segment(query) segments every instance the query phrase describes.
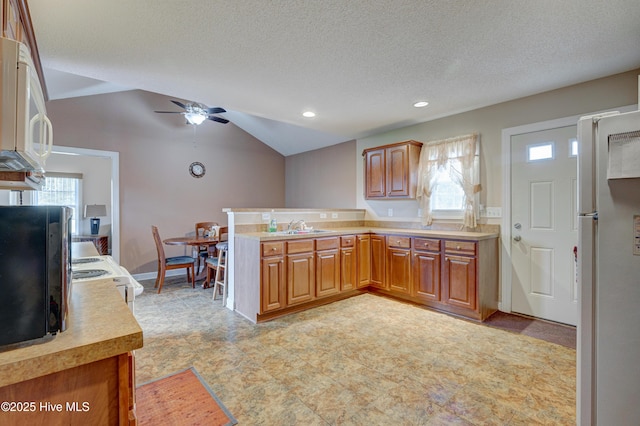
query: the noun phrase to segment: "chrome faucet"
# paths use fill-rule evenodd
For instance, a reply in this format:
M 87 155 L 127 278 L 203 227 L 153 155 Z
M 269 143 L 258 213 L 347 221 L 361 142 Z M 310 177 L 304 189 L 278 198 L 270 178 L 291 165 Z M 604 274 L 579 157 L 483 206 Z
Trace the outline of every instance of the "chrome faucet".
M 304 220 L 299 220 L 294 222 L 292 219 L 288 225 L 287 231 L 290 233 L 294 232 L 296 229 L 299 230 L 304 230 L 306 227 Z

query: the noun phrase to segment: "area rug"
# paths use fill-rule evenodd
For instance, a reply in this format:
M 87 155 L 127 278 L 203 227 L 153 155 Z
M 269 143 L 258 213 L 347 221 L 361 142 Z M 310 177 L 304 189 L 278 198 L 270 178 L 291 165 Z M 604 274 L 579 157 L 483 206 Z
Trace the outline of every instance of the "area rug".
M 194 368 L 191 367 L 185 370 L 177 372 L 165 377 L 148 382 L 137 387 L 136 392 L 136 411 L 139 425 L 210 425 L 217 426 L 236 425 L 237 421 L 230 413 Z

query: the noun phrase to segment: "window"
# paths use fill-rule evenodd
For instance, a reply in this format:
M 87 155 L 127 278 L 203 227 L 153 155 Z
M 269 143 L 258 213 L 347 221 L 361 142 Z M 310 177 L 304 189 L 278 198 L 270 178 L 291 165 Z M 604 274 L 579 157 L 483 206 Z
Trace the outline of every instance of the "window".
M 578 140 L 575 138 L 571 138 L 573 139 L 569 139 L 569 156 L 572 157 L 577 157 L 578 153 Z
M 474 229 L 477 225 L 480 186 L 479 181 L 479 146 L 477 133 L 462 136 L 426 143 L 422 147 L 418 172 L 418 180 L 417 197 L 421 212 L 422 224 L 428 226 L 432 224 L 433 218 L 455 218 L 463 220 L 463 226 Z
M 77 174 L 47 173 L 45 179 L 45 183 L 42 189 L 35 194 L 35 205 L 56 205 L 67 206 L 72 209 L 71 229 L 73 234 L 78 234 L 80 225 L 81 209 L 82 202 L 81 197 L 81 190 L 82 174 Z
M 432 192 L 432 210 L 440 213 L 435 216 L 451 216 L 452 212 L 454 216 L 462 217 L 462 211 L 464 207 L 464 192 L 461 186 L 457 183 L 452 181 L 450 171 L 451 166 L 449 161 L 445 166 L 440 168 L 436 174 L 434 188 Z M 460 161 L 454 160 L 458 163 Z
M 553 142 L 540 143 L 542 144 L 530 145 L 527 146 L 527 161 L 531 162 L 554 158 L 554 146 Z

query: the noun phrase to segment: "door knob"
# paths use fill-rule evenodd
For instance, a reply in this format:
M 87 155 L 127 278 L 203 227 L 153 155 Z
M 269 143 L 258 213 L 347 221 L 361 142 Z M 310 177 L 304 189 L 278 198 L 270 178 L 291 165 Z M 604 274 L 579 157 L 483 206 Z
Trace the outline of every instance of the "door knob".
M 514 240 L 514 241 L 518 242 L 521 241 L 521 236 L 518 235 L 513 238 Z

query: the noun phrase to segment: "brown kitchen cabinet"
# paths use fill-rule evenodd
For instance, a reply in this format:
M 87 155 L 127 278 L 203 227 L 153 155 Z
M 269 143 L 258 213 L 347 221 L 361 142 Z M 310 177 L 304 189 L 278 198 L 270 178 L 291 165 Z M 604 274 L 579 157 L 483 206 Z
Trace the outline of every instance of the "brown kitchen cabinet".
M 340 281 L 340 268 L 341 264 L 340 255 L 340 241 L 339 237 L 330 237 L 326 238 L 317 238 L 315 241 L 315 269 L 316 271 L 315 284 L 316 297 L 323 297 L 333 295 L 339 293 L 341 288 Z
M 306 240 L 295 240 L 286 242 L 287 249 L 286 260 L 287 303 L 287 306 L 290 306 L 310 301 L 315 298 L 314 242 L 311 238 Z
M 383 289 L 387 289 L 385 277 L 386 274 L 385 265 L 386 250 L 385 245 L 385 237 L 382 235 L 371 235 L 370 241 L 371 253 L 370 262 L 371 260 L 371 276 L 370 285 L 377 288 Z
M 340 291 L 352 290 L 357 288 L 357 267 L 356 244 L 356 239 L 355 235 L 349 235 L 340 237 L 340 263 L 339 267 L 340 275 Z
M 442 299 L 448 311 L 474 319 L 483 321 L 497 310 L 498 296 L 498 242 L 497 238 L 476 241 L 444 240 L 441 285 Z
M 497 310 L 498 294 L 498 264 L 497 239 L 493 238 L 477 241 L 466 241 L 393 235 L 387 235 L 386 240 L 386 265 L 377 265 L 386 272 L 385 281 L 377 284 L 372 277 L 370 290 L 468 318 L 482 321 Z M 372 249 L 372 265 L 379 257 L 379 253 Z M 374 239 L 381 236 L 372 235 L 372 248 Z
M 413 238 L 412 296 L 424 302 L 440 302 L 440 273 L 441 267 L 440 240 L 436 239 L 420 238 Z
M 356 235 L 357 270 L 357 288 L 368 287 L 371 283 L 371 236 L 368 234 Z
M 285 294 L 284 263 L 284 242 L 267 242 L 262 244 L 261 275 L 261 287 L 260 291 L 261 299 L 260 304 L 261 312 L 265 313 L 286 307 Z
M 410 294 L 411 290 L 410 286 L 411 282 L 411 238 L 404 236 L 387 236 L 387 288 L 391 291 L 406 294 Z
M 347 235 L 311 238 L 297 238 L 285 237 L 281 240 L 265 241 L 236 237 L 235 276 L 235 311 L 255 323 L 359 294 L 357 288 L 361 279 L 369 285 L 371 253 L 369 249 L 370 238 L 367 233 L 365 238 L 359 239 L 360 235 Z M 361 263 L 359 257 L 362 252 L 367 260 Z M 359 271 L 366 271 L 361 276 Z
M 363 150 L 364 162 L 364 169 L 365 199 L 391 199 L 406 198 L 411 199 L 416 197 L 417 174 L 421 147 L 423 143 L 412 140 L 401 142 Z
M 449 305 L 474 311 L 477 305 L 476 296 L 477 283 L 476 276 L 476 244 L 473 242 L 457 241 L 445 241 L 445 253 L 442 282 L 443 296 L 444 301 Z

